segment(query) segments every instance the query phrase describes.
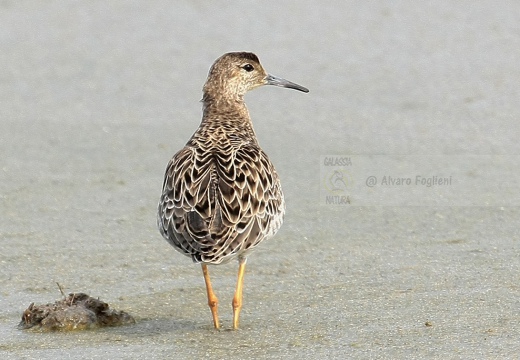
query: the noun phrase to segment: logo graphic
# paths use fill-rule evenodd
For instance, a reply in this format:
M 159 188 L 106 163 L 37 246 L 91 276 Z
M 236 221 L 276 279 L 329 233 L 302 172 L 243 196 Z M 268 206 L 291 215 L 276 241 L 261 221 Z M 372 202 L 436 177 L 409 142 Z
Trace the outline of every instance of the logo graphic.
M 343 169 L 335 169 L 329 171 L 325 173 L 324 179 L 323 179 L 325 187 L 329 193 L 338 194 L 342 194 L 346 192 L 351 182 L 351 180 L 347 172 Z

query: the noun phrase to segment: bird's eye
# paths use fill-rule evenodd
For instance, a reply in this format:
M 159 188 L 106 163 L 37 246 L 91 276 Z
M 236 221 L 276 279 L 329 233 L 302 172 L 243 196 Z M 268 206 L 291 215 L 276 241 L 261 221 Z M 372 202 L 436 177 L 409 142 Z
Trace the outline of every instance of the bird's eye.
M 250 72 L 254 70 L 254 68 L 251 64 L 247 64 L 242 67 L 242 68 L 248 72 Z

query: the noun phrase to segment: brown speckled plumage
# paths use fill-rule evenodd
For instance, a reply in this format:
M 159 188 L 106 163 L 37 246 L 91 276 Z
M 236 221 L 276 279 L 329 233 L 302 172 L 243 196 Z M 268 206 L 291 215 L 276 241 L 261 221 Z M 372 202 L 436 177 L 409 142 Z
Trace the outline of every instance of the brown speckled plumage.
M 216 60 L 210 70 L 203 92 L 203 118 L 199 127 L 185 146 L 170 161 L 167 167 L 158 212 L 158 226 L 161 233 L 172 246 L 198 263 L 202 263 L 208 285 L 207 264 L 220 264 L 238 256 L 241 267 L 245 265 L 247 253 L 262 241 L 274 235 L 282 225 L 285 208 L 284 198 L 279 178 L 273 165 L 258 143 L 243 96 L 248 91 L 265 84 L 293 88 L 307 93 L 307 89 L 283 79 L 267 74 L 254 53 L 227 53 Z M 234 318 L 234 327 L 238 326 L 238 313 Z M 214 321 L 218 329 L 215 303 Z M 208 298 L 212 295 L 208 286 Z

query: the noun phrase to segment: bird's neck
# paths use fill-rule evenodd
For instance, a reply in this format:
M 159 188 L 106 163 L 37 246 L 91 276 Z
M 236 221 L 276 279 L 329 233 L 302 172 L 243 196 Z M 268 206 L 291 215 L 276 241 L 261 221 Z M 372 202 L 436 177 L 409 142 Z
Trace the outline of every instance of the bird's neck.
M 242 123 L 245 122 L 251 122 L 248 110 L 244 101 L 243 102 L 243 97 L 232 98 L 228 97 L 214 97 L 204 94 L 203 101 L 203 121 L 205 120 L 220 119 L 221 121 L 238 122 Z
M 235 94 L 223 91 L 221 92 L 213 91 L 209 92 L 204 90 L 202 101 L 204 105 L 204 108 L 209 107 L 224 107 L 222 108 L 231 107 L 238 107 L 245 106 L 243 94 Z
M 228 134 L 228 136 L 238 137 L 256 142 L 256 137 L 246 104 L 242 98 L 238 99 L 219 97 L 210 97 L 205 94 L 203 98 L 203 117 L 198 132 L 202 132 Z

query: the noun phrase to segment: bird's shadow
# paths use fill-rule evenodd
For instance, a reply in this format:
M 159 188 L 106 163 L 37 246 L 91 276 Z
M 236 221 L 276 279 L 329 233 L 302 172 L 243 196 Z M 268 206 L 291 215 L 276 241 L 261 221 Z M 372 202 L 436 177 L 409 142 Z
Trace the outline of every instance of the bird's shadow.
M 173 317 L 141 318 L 136 317 L 135 320 L 136 320 L 135 324 L 114 328 L 110 328 L 110 332 L 115 332 L 121 335 L 132 337 L 133 336 L 150 336 L 154 334 L 180 333 L 184 334 L 189 333 L 224 333 L 248 330 L 246 326 L 234 331 L 230 320 L 229 324 L 222 320 L 220 329 L 215 329 L 212 323 L 209 321 L 205 323 L 203 320 L 198 321 L 189 319 L 177 319 Z

